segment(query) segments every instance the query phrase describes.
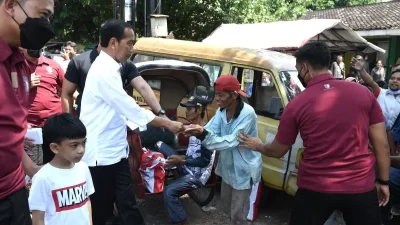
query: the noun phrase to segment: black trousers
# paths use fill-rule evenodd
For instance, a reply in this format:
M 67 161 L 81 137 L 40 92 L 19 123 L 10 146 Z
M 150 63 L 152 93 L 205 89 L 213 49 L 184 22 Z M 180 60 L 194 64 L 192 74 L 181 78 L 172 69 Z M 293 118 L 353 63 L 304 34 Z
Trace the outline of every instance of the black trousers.
M 378 202 L 376 189 L 365 193 L 355 194 L 333 194 L 321 193 L 303 189 L 298 189 L 295 198 L 295 202 L 291 217 L 290 225 L 323 225 L 333 212 L 337 209 L 342 212 L 346 225 L 381 225 L 380 211 Z
M 113 204 L 116 202 L 120 217 L 120 225 L 143 225 L 145 224 L 141 214 L 137 207 L 129 167 L 128 159 L 122 159 L 119 163 L 107 166 L 103 166 L 89 167 L 91 174 L 95 190 L 94 194 L 90 196 L 92 207 L 92 211 L 93 225 L 105 225 L 107 220 L 113 215 Z
M 0 225 L 32 225 L 28 203 L 27 192 L 25 187 L 10 195 L 5 198 L 0 200 Z

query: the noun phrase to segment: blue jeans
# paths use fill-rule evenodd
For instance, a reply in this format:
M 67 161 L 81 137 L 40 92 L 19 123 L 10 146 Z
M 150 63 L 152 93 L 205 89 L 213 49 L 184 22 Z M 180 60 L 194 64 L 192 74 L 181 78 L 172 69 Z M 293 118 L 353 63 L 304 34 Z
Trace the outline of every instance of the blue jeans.
M 201 181 L 193 176 L 187 172 L 183 166 L 177 166 L 177 170 L 180 176 L 180 178 L 174 181 L 165 187 L 163 193 L 164 199 L 164 203 L 167 209 L 168 215 L 172 223 L 177 223 L 183 222 L 188 218 L 184 210 L 181 202 L 179 197 L 193 190 L 201 187 L 202 185 Z M 171 155 L 178 155 L 176 151 L 166 144 L 162 143 L 162 144 L 158 145 L 159 152 L 163 153 L 166 158 Z

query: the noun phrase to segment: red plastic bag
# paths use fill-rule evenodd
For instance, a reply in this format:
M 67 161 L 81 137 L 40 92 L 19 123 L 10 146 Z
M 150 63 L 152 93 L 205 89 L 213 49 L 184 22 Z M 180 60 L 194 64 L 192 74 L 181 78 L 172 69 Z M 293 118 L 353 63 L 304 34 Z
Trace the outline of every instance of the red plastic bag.
M 142 155 L 141 164 L 139 169 L 146 186 L 148 193 L 158 193 L 163 192 L 165 177 L 165 172 L 164 167 L 165 161 L 163 153 L 155 152 L 144 148 L 144 154 Z

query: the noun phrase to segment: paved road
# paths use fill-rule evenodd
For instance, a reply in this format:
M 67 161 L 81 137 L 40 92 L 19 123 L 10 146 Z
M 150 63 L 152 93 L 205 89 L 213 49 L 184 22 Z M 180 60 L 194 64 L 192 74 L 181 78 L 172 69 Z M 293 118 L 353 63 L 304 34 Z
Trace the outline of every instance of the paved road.
M 259 218 L 252 225 L 259 225 L 263 224 L 274 225 L 283 225 L 288 224 L 290 216 L 290 212 L 293 202 L 293 197 L 287 195 L 283 193 L 273 191 L 270 192 L 266 202 L 262 202 L 259 211 Z M 219 204 L 219 193 L 216 193 L 213 202 L 208 205 L 216 209 L 205 212 L 189 198 L 184 198 L 182 199 L 184 207 L 188 215 L 190 225 L 229 225 L 229 218 L 221 212 Z M 155 196 L 144 200 L 139 200 L 138 204 L 145 219 L 147 225 L 169 225 L 167 214 L 163 203 L 162 196 Z

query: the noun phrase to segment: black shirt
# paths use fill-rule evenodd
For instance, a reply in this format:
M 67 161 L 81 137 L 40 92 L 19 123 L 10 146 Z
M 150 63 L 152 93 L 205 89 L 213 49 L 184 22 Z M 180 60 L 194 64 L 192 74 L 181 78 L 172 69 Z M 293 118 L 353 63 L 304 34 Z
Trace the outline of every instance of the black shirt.
M 97 50 L 97 45 L 96 48 L 90 51 L 85 52 L 77 56 L 73 57 L 68 66 L 67 70 L 65 74 L 65 79 L 77 85 L 77 89 L 79 93 L 76 102 L 78 106 L 78 114 L 80 110 L 81 101 L 85 85 L 87 75 L 92 64 L 95 60 L 99 54 Z M 136 67 L 132 61 L 128 61 L 123 63 L 121 69 L 121 76 L 123 85 L 126 86 L 131 82 L 131 80 L 139 76 L 140 75 Z

